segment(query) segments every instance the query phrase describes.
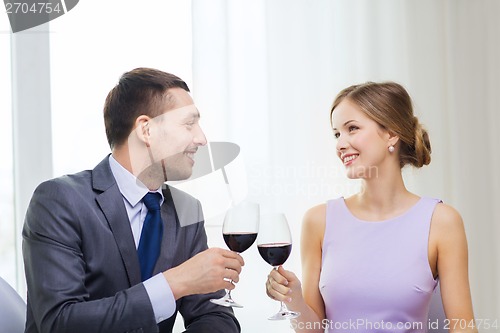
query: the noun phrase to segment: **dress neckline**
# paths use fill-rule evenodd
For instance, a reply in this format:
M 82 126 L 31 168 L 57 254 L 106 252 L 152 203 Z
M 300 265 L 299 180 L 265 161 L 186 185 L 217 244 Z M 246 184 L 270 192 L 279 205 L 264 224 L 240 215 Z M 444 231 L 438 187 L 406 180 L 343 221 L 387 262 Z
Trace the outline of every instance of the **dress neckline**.
M 365 220 L 361 219 L 354 215 L 348 207 L 345 201 L 345 198 L 342 196 L 340 199 L 342 206 L 345 210 L 348 215 L 353 219 L 358 222 L 370 224 L 382 224 L 390 222 L 396 221 L 406 216 L 416 209 L 424 199 L 423 197 L 420 197 L 414 205 L 413 205 L 404 212 L 401 214 L 397 216 L 382 220 L 373 220 L 375 221 Z

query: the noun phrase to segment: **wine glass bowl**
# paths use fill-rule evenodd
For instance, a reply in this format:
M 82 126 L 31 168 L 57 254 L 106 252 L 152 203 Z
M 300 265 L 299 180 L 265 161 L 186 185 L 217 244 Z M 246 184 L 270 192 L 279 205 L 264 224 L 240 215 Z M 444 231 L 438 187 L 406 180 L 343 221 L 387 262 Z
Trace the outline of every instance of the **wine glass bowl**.
M 258 250 L 262 258 L 269 264 L 274 267 L 277 267 L 284 264 L 288 258 L 291 252 L 292 244 L 288 243 L 271 243 L 269 244 L 264 244 L 258 245 Z
M 237 253 L 241 253 L 248 249 L 255 241 L 257 237 L 257 233 L 245 232 L 240 233 L 227 233 L 223 234 L 224 240 L 229 249 Z
M 250 201 L 244 201 L 232 207 L 226 212 L 223 224 L 222 231 L 223 238 L 228 248 L 232 251 L 239 253 L 246 251 L 256 240 L 259 227 L 260 209 L 258 204 Z M 234 301 L 231 296 L 231 291 L 227 290 L 224 297 L 217 299 L 211 299 L 210 301 L 216 304 L 228 307 L 243 307 L 242 305 Z
M 257 245 L 259 253 L 264 260 L 265 261 L 276 269 L 285 263 L 291 253 L 292 247 L 292 239 L 291 234 L 287 220 L 284 214 L 280 213 L 274 213 L 261 216 Z M 282 301 L 279 312 L 267 319 L 272 320 L 277 320 L 292 319 L 298 317 L 301 313 L 289 310 Z

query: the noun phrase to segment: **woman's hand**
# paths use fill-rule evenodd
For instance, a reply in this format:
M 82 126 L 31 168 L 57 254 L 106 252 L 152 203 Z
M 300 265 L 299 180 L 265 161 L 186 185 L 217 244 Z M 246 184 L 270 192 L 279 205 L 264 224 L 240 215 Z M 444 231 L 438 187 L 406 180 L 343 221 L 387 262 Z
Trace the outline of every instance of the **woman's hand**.
M 293 309 L 295 304 L 298 304 L 299 302 L 303 302 L 302 295 L 302 290 L 300 281 L 293 272 L 285 270 L 281 265 L 277 270 L 273 269 L 268 276 L 266 283 L 266 293 L 271 299 L 285 302 L 291 305 L 290 309 Z

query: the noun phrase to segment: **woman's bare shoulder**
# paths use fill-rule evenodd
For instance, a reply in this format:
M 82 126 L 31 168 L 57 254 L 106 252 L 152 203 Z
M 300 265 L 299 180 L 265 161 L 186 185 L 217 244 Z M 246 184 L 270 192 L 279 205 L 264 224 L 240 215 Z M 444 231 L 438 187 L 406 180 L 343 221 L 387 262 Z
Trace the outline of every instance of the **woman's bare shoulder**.
M 315 239 L 320 241 L 320 244 L 323 237 L 325 228 L 326 214 L 326 204 L 320 204 L 315 206 L 308 209 L 305 213 L 303 218 L 302 229 L 302 236 L 310 240 Z
M 447 204 L 443 203 L 438 203 L 435 209 L 432 217 L 432 221 L 433 227 L 440 229 L 446 229 L 451 230 L 449 229 L 463 228 L 463 221 L 461 216 L 459 212 L 453 207 Z
M 326 218 L 326 204 L 324 203 L 312 207 L 307 210 L 304 215 L 303 222 L 305 224 L 310 227 L 316 227 L 319 225 L 324 225 Z
M 465 244 L 466 240 L 464 223 L 460 214 L 454 207 L 440 202 L 436 207 L 432 216 L 431 229 L 431 235 L 437 242 L 441 246 L 451 247 L 458 246 L 458 244 Z

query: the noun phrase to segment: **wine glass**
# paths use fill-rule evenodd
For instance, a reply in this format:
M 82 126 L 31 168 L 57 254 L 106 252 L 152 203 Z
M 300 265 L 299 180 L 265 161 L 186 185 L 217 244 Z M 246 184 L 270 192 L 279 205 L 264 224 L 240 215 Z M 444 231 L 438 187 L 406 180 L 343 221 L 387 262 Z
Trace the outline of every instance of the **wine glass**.
M 257 237 L 259 226 L 260 209 L 257 203 L 246 201 L 244 201 L 239 204 L 230 208 L 226 213 L 223 224 L 222 232 L 224 240 L 229 249 L 237 253 L 241 253 L 248 249 L 253 244 Z M 217 299 L 211 299 L 210 301 L 216 304 L 228 307 L 237 307 L 239 308 L 244 307 L 232 299 L 230 290 L 226 290 L 226 293 L 224 297 Z
M 285 263 L 291 253 L 292 245 L 292 238 L 287 220 L 284 214 L 280 213 L 275 213 L 261 216 L 260 227 L 257 244 L 258 250 L 262 258 L 276 269 Z M 267 319 L 272 320 L 277 320 L 292 319 L 298 317 L 301 313 L 289 310 L 283 302 L 280 302 L 281 306 L 279 312 Z

